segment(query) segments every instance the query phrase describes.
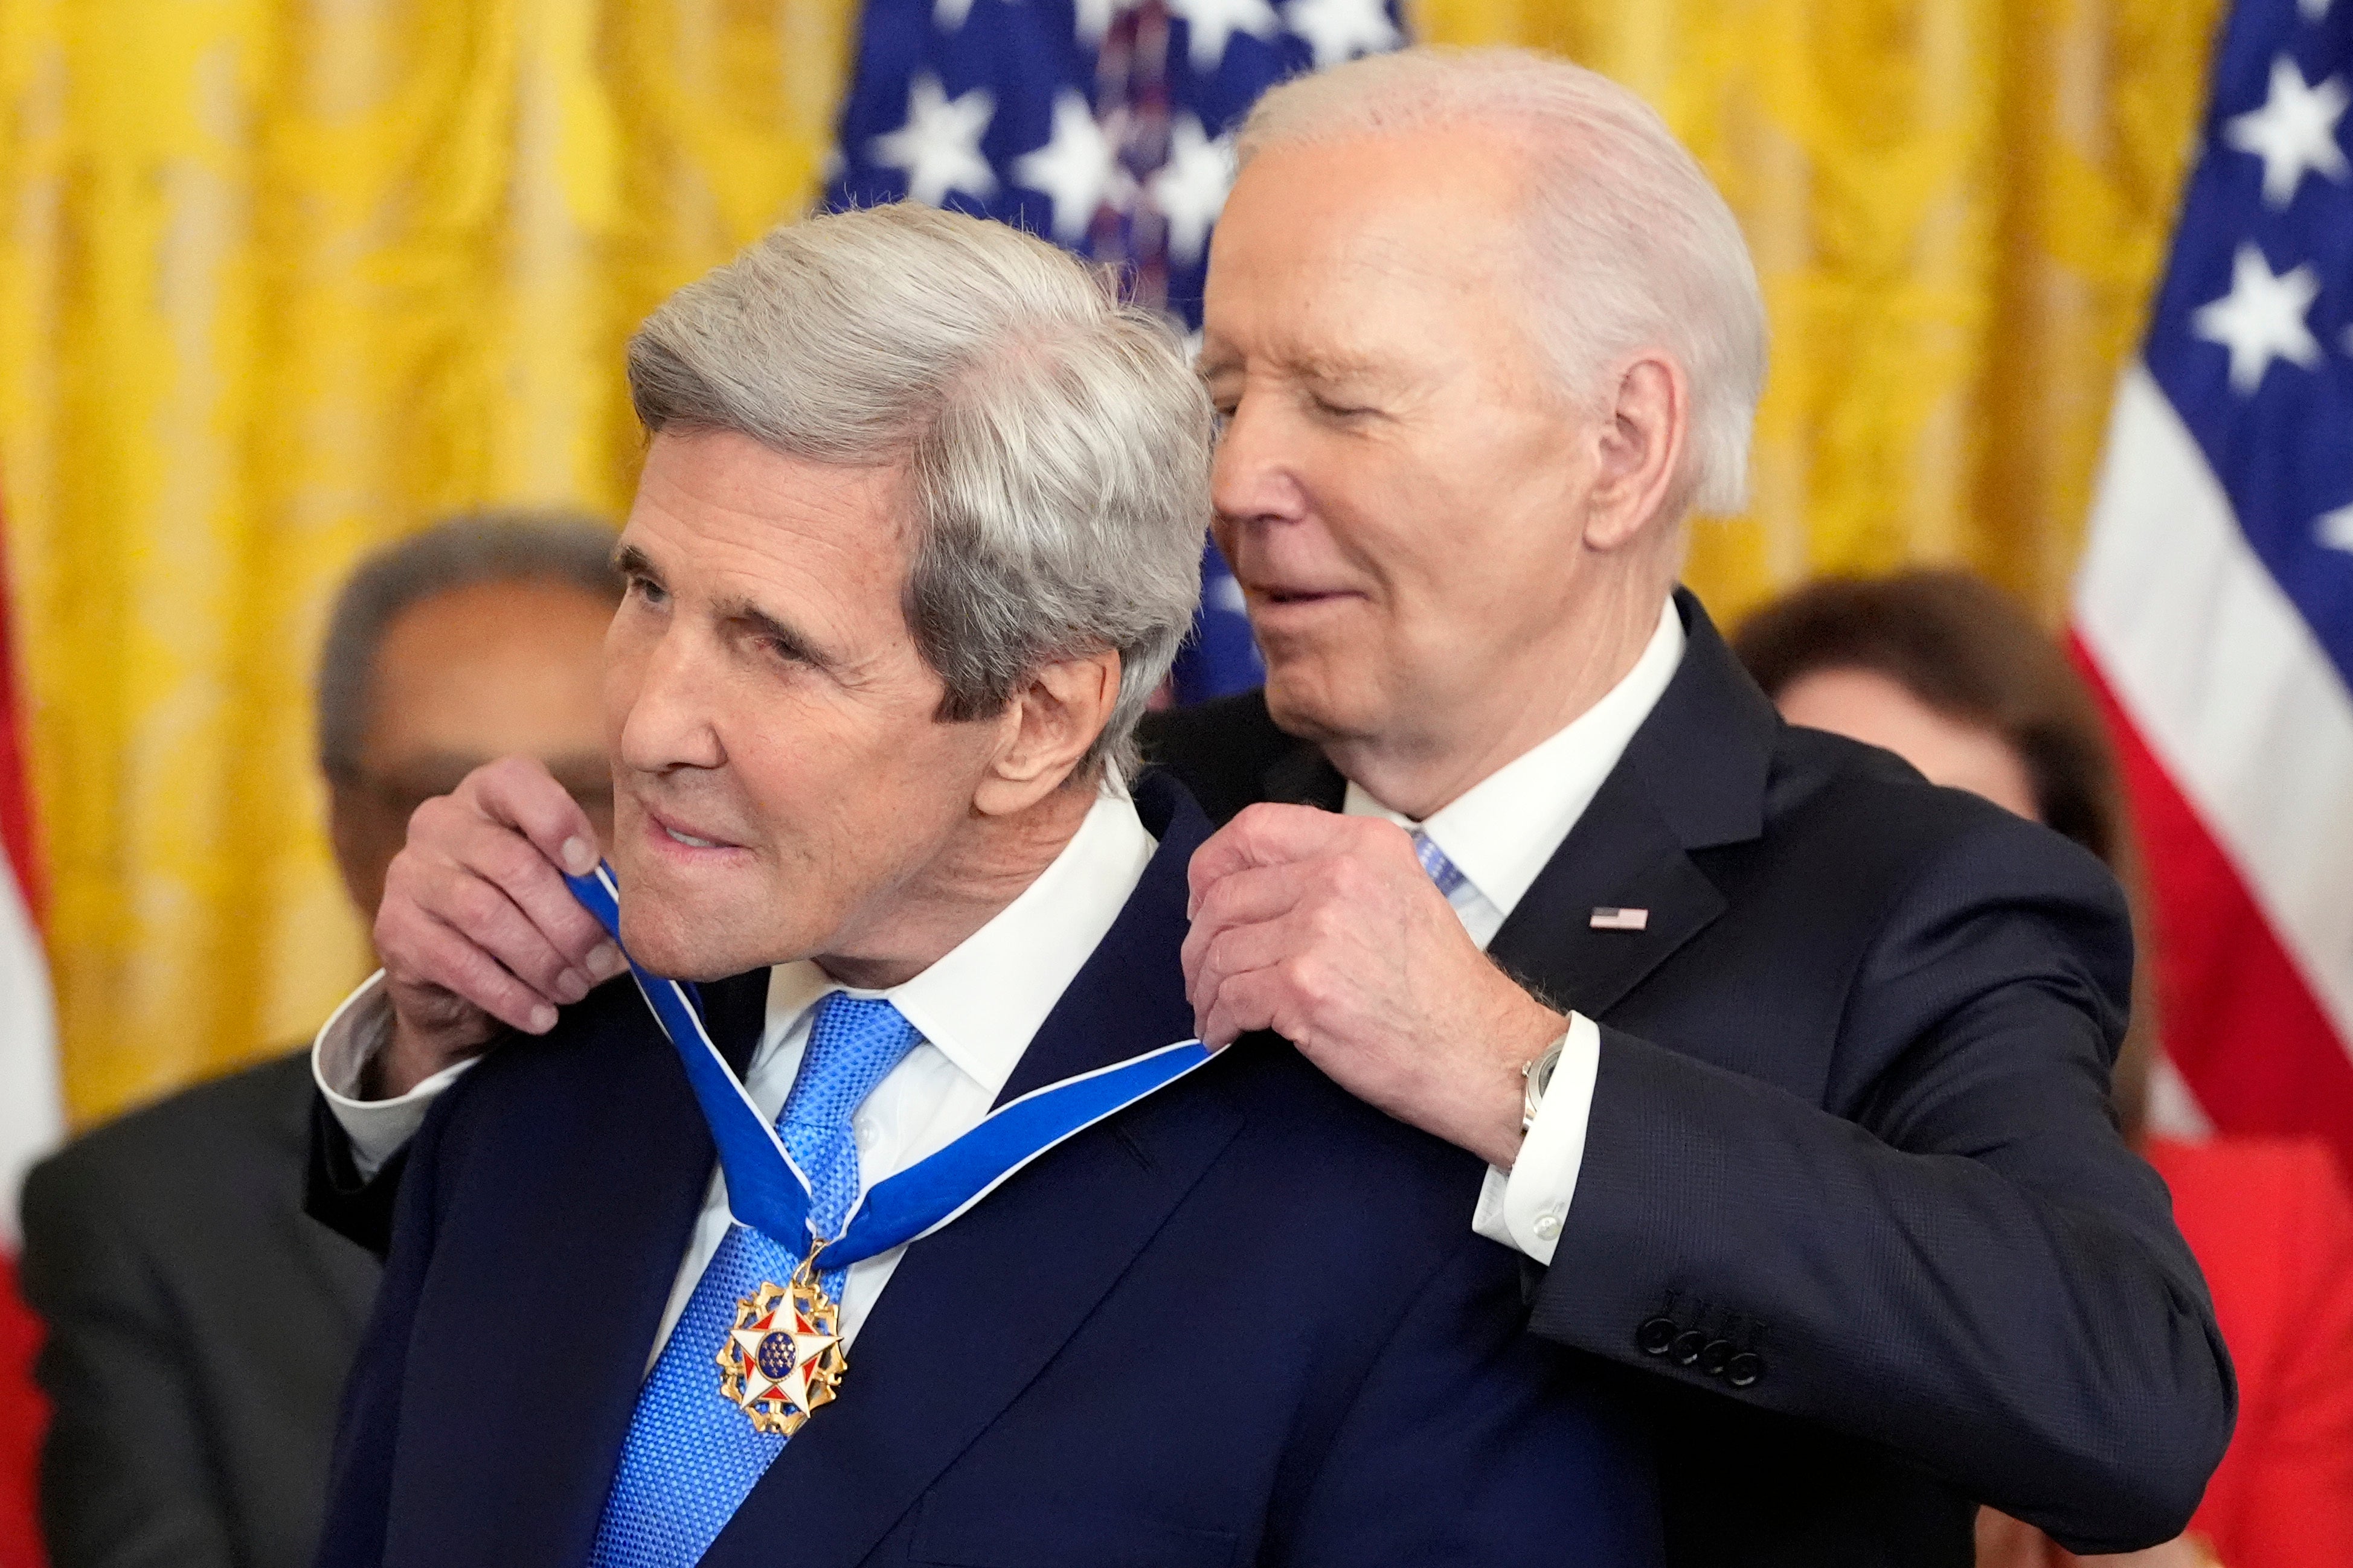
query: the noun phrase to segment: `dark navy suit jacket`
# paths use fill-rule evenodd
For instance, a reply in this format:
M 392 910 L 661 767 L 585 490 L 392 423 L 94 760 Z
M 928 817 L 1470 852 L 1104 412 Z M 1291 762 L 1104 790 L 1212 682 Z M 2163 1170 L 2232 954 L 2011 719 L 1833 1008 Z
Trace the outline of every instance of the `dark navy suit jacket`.
M 1489 955 L 1542 995 L 1599 1021 L 1603 1043 L 1583 1159 L 1552 1267 L 1533 1279 L 1533 1331 L 1623 1366 L 1655 1424 L 1672 1563 L 1685 1568 L 1968 1568 L 1974 1502 L 1989 1501 L 2084 1551 L 2117 1551 L 2169 1538 L 2183 1528 L 2231 1434 L 2235 1388 L 2201 1276 L 2170 1218 L 2165 1185 L 2120 1138 L 2107 1093 L 2133 964 L 2126 908 L 2111 875 L 2075 845 L 1971 795 L 1930 786 L 1891 754 L 1783 723 L 1687 593 L 1682 595 L 1688 649 L 1671 684 L 1574 828 L 1490 944 Z M 1283 733 L 1257 693 L 1155 717 L 1145 742 L 1219 821 L 1267 800 L 1340 807 L 1345 782 L 1314 746 Z M 1594 929 L 1602 906 L 1647 910 L 1644 930 Z
M 1482 1171 L 1475 1159 L 1353 1101 L 1278 1040 L 1253 1037 L 1172 1088 L 1058 1148 L 904 1258 L 854 1343 L 842 1392 L 794 1437 L 703 1560 L 714 1567 L 911 1563 L 998 1568 L 1270 1563 L 1567 1563 L 1651 1568 L 1662 1553 L 1648 1449 L 1588 1382 L 1590 1364 L 1525 1333 L 1516 1257 L 1469 1230 Z M 504 1042 L 438 1103 L 405 1160 L 387 1276 L 347 1397 L 321 1563 L 506 1568 L 586 1561 L 655 1333 L 713 1165 L 713 1151 L 676 1058 L 629 984 L 597 991 L 543 1039 Z M 1005 1096 L 1191 1036 L 1177 954 L 1186 928 L 1186 864 L 1208 826 L 1183 790 L 1163 779 L 1139 787 L 1139 806 L 1161 844 L 1126 909 L 1035 1037 Z M 765 973 L 703 987 L 715 1037 L 742 1065 L 762 1026 Z

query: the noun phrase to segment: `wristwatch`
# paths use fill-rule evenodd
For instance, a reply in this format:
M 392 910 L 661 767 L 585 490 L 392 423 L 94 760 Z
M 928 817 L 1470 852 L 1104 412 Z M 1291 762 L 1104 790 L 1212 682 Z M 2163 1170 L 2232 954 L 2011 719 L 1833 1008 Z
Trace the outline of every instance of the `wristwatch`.
M 1559 1063 L 1568 1036 L 1565 1034 L 1543 1052 L 1525 1064 L 1521 1069 L 1525 1082 L 1523 1129 L 1524 1133 L 1532 1129 L 1543 1100 Z

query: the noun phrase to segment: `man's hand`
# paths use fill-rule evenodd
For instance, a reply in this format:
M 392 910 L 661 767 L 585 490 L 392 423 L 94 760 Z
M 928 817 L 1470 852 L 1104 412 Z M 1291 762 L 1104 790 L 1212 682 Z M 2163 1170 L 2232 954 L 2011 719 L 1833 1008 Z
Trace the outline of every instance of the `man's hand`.
M 627 966 L 619 952 L 562 880 L 562 870 L 583 875 L 598 862 L 596 833 L 580 807 L 537 760 L 509 757 L 474 770 L 452 794 L 428 800 L 411 816 L 406 846 L 391 864 L 374 931 L 396 1020 L 393 1038 L 373 1065 L 366 1087 L 372 1098 L 395 1098 L 441 1069 L 480 1052 L 501 1023 L 534 1035 L 553 1027 L 558 1009 Z
M 1182 954 L 1200 1038 L 1215 1047 L 1262 1027 L 1282 1034 L 1344 1089 L 1379 1109 L 1509 1169 L 1522 1142 L 1523 1066 L 1567 1031 L 1567 1020 L 1531 996 L 1482 954 L 1418 861 L 1409 835 L 1388 822 L 1264 803 L 1249 807 L 1200 847 L 1189 866 L 1192 926 Z

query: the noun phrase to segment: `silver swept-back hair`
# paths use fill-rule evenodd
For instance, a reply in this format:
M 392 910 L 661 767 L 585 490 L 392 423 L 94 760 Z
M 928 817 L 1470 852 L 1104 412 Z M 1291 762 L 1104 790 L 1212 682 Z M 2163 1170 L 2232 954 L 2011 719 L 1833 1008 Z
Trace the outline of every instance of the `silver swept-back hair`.
M 544 581 L 567 584 L 611 603 L 618 601 L 622 584 L 609 563 L 616 533 L 612 523 L 587 513 L 565 510 L 514 508 L 459 514 L 377 551 L 357 567 L 338 594 L 321 649 L 315 688 L 319 764 L 328 778 L 343 783 L 358 778 L 365 731 L 373 715 L 375 655 L 392 622 L 413 605 L 480 584 Z
M 1524 50 L 1418 47 L 1364 58 L 1279 86 L 1259 100 L 1236 139 L 1240 165 L 1276 146 L 1410 132 L 1442 123 L 1496 127 L 1512 136 L 1530 159 L 1525 210 L 1530 290 L 1537 332 L 1575 401 L 1590 406 L 1607 391 L 1601 380 L 1625 355 L 1660 348 L 1679 363 L 1690 383 L 1691 423 L 1677 492 L 1684 504 L 1708 512 L 1736 512 L 1746 503 L 1753 420 L 1766 374 L 1767 331 L 1757 276 L 1739 226 L 1719 192 L 1653 110 L 1634 93 L 1588 68 Z
M 900 468 L 915 548 L 902 602 L 914 641 L 946 689 L 939 716 L 960 721 L 999 711 L 1041 663 L 1108 647 L 1122 657 L 1121 693 L 1086 762 L 1133 765 L 1134 728 L 1193 621 L 1208 510 L 1211 408 L 1174 331 L 1157 314 L 1120 303 L 1103 280 L 1065 252 L 1007 226 L 906 203 L 823 216 L 777 228 L 660 306 L 629 342 L 628 380 L 645 429 L 733 431 L 786 455 L 822 463 Z

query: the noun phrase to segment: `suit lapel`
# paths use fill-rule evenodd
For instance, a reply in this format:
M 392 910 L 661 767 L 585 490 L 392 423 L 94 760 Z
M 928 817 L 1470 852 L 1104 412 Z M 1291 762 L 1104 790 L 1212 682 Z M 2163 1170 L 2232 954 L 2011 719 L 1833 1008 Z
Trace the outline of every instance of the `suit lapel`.
M 544 1064 L 554 1088 L 533 1097 L 533 1120 L 501 1147 L 512 1203 L 531 1223 L 496 1229 L 493 1256 L 436 1256 L 452 1305 L 436 1309 L 430 1281 L 425 1310 L 448 1314 L 437 1329 L 465 1348 L 439 1397 L 459 1412 L 449 1419 L 478 1425 L 488 1412 L 511 1412 L 514 1429 L 468 1446 L 465 1474 L 434 1478 L 493 1501 L 495 1540 L 547 1542 L 546 1561 L 586 1560 L 659 1324 L 707 1189 L 716 1153 L 675 1054 L 627 981 L 615 983 L 558 1064 Z M 756 1045 L 767 983 L 765 970 L 702 988 L 712 1037 L 739 1067 Z M 430 1541 L 416 1542 L 406 1554 L 422 1562 L 437 1558 Z
M 851 1563 L 866 1556 L 934 1480 L 1031 1382 L 1082 1325 L 1242 1125 L 1240 1110 L 1217 1088 L 1214 1062 L 1179 1088 L 1074 1139 L 1013 1179 L 965 1217 L 909 1249 L 854 1345 L 840 1399 L 816 1415 L 774 1465 L 703 1560 L 708 1568 L 772 1563 L 783 1541 L 797 1561 Z M 1208 826 L 1174 782 L 1149 778 L 1138 784 L 1138 806 L 1161 845 L 1113 927 L 1039 1030 L 1003 1093 L 1006 1098 L 1191 1037 L 1192 1020 L 1176 957 L 1185 930 L 1186 865 Z
M 1193 1013 L 1186 994 L 1178 955 L 1187 931 L 1187 868 L 1193 852 L 1208 835 L 1208 825 L 1182 786 L 1162 774 L 1138 784 L 1137 808 L 1159 845 L 1113 926 L 1042 1025 L 998 1096 L 1000 1104 L 1041 1087 L 1193 1036 Z
M 1779 719 L 1721 639 L 1695 596 L 1679 590 L 1675 602 L 1685 626 L 1686 650 L 1672 679 L 1582 816 L 1490 944 L 1491 956 L 1558 1007 L 1599 1017 L 1722 914 L 1727 900 L 1691 858 L 1694 851 L 1753 839 L 1762 831 L 1764 794 Z M 1648 923 L 1640 931 L 1593 928 L 1594 913 L 1601 909 L 1643 910 Z
M 757 1047 L 765 1027 L 769 974 L 765 969 L 693 987 L 697 1002 L 713 1042 L 739 1079 L 749 1071 L 751 1059 Z
M 1694 866 L 1679 840 L 1641 797 L 1639 786 L 1623 765 L 1617 769 L 1489 945 L 1489 956 L 1553 1006 L 1599 1017 L 1662 963 L 1720 915 L 1727 905 L 1721 892 Z M 1593 928 L 1593 912 L 1599 908 L 1642 910 L 1648 923 L 1640 931 Z
M 1695 596 L 1680 589 L 1674 600 L 1687 634 L 1685 652 L 1672 681 L 1595 798 L 1490 944 L 1491 957 L 1556 1005 L 1597 1016 L 1612 1006 L 1723 912 L 1726 900 L 1690 857 L 1694 850 L 1750 839 L 1761 832 L 1767 771 L 1780 721 L 1725 645 Z M 1261 775 L 1261 799 L 1339 810 L 1345 803 L 1345 780 L 1314 744 L 1303 742 L 1281 755 Z M 1641 931 L 1593 928 L 1597 909 L 1646 910 L 1647 925 Z

